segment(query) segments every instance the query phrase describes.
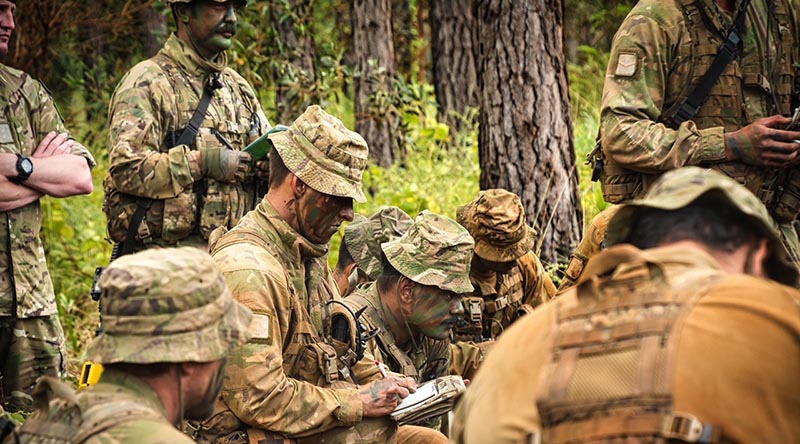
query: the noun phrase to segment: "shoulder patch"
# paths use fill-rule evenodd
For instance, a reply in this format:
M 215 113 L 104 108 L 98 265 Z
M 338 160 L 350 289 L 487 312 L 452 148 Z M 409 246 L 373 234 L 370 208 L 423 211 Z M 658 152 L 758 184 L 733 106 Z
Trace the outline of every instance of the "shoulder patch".
M 254 313 L 249 328 L 251 335 L 251 341 L 256 342 L 268 342 L 271 340 L 272 316 L 265 313 Z
M 618 77 L 632 77 L 637 72 L 638 64 L 638 58 L 637 54 L 633 53 L 621 53 L 618 55 L 616 67 L 614 75 Z

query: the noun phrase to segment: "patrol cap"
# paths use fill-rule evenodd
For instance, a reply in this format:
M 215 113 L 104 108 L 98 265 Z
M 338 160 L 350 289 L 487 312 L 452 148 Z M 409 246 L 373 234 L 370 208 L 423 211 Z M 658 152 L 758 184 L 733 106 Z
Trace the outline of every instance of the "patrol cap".
M 510 262 L 520 258 L 533 249 L 535 232 L 533 228 L 526 224 L 524 208 L 519 197 L 512 192 L 502 189 L 492 189 L 483 191 L 472 201 L 458 208 L 456 217 L 458 222 L 468 230 L 475 242 L 475 254 L 485 260 L 495 262 Z
M 319 192 L 330 195 L 352 198 L 359 202 L 367 202 L 361 186 L 362 175 L 367 163 L 368 149 L 366 142 L 358 133 L 348 130 L 340 120 L 330 115 L 317 105 L 312 105 L 294 121 L 287 131 L 277 132 L 268 137 L 288 169 L 310 187 Z
M 360 215 L 355 215 L 355 220 L 345 227 L 343 240 L 348 251 L 360 269 L 369 276 L 370 280 L 375 280 L 382 274 L 383 268 L 381 260 L 382 255 L 381 244 L 397 238 L 407 231 L 413 222 L 412 218 L 401 209 L 395 206 L 389 206 L 375 213 L 368 218 Z
M 443 290 L 451 291 L 460 294 L 472 292 L 473 288 L 469 279 L 469 272 L 474 243 L 466 229 L 450 218 L 424 210 L 415 218 L 413 223 L 402 236 L 394 240 L 381 244 L 381 248 L 390 264 L 404 276 L 419 284 L 435 286 Z
M 798 270 L 790 260 L 773 221 L 763 203 L 746 188 L 731 178 L 721 173 L 697 167 L 684 167 L 664 173 L 653 185 L 644 197 L 621 206 L 609 223 L 606 242 L 609 246 L 629 241 L 632 227 L 636 220 L 638 208 L 648 208 L 669 211 L 674 211 L 688 206 L 701 197 L 711 194 L 717 197 L 740 212 L 742 216 L 750 220 L 767 240 L 769 249 L 765 264 L 765 271 L 771 279 L 791 286 L 797 282 Z
M 252 315 L 250 310 L 233 299 L 227 287 L 223 275 L 210 255 L 196 248 L 151 249 L 119 258 L 111 263 L 99 280 L 101 291 L 101 313 L 103 320 L 104 332 L 91 343 L 86 351 L 87 359 L 103 364 L 120 363 L 144 364 L 178 362 L 210 362 L 223 358 L 229 351 L 247 341 L 250 336 L 248 329 Z

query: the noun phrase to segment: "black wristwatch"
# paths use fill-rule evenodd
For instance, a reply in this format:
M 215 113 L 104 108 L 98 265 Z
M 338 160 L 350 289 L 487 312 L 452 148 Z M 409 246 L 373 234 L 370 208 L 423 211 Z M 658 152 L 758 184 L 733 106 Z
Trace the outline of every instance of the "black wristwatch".
M 8 179 L 12 182 L 16 184 L 20 184 L 24 182 L 29 178 L 33 171 L 33 163 L 30 157 L 17 153 L 16 152 L 17 157 L 16 168 L 18 176 Z

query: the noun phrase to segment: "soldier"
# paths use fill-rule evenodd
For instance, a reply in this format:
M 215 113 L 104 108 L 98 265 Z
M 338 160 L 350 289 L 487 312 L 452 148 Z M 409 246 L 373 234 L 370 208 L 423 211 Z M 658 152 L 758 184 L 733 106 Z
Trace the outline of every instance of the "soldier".
M 526 224 L 524 209 L 518 196 L 503 189 L 482 190 L 472 202 L 458 208 L 457 219 L 469 232 L 475 241 L 475 248 L 470 273 L 470 279 L 475 289 L 471 297 L 465 297 L 466 318 L 455 329 L 455 339 L 480 342 L 493 339 L 520 316 L 530 311 L 539 304 L 552 298 L 556 291 L 554 284 L 543 268 L 539 259 L 532 250 L 534 243 L 534 230 Z
M 246 0 L 168 0 L 177 23 L 177 32 L 171 35 L 159 53 L 133 67 L 122 79 L 113 94 L 109 108 L 110 130 L 110 168 L 104 181 L 106 214 L 110 239 L 123 245 L 123 254 L 153 246 L 190 245 L 205 249 L 210 232 L 218 226 L 231 227 L 258 203 L 259 175 L 254 175 L 250 154 L 242 150 L 270 128 L 257 97 L 248 82 L 227 65 L 226 49 L 230 47 L 237 28 L 237 11 L 246 5 Z M 266 162 L 259 162 L 260 170 L 266 169 Z
M 365 288 L 358 289 L 343 300 L 353 313 L 365 310 L 358 319 L 369 332 L 375 332 L 376 337 L 367 343 L 367 351 L 378 360 L 387 364 L 390 370 L 413 377 L 418 384 L 450 373 L 450 334 L 452 328 L 463 313 L 460 295 L 471 292 L 473 288 L 469 281 L 469 268 L 474 242 L 466 230 L 452 219 L 426 211 L 420 213 L 403 236 L 381 244 L 383 262 L 378 280 Z M 438 440 L 432 435 L 427 442 L 447 442 L 442 434 Z M 437 422 L 428 425 L 439 428 Z
M 571 256 L 570 261 L 559 286 L 558 290 L 561 291 L 574 285 L 581 275 L 588 261 L 592 256 L 605 248 L 605 238 L 609 221 L 615 215 L 618 208 L 617 206 L 611 205 L 602 211 L 596 216 L 592 220 L 586 230 L 583 238 L 576 249 Z
M 382 379 L 372 359 L 365 358 L 357 362 L 348 354 L 339 354 L 326 340 L 324 325 L 334 301 L 341 300 L 326 259 L 330 239 L 343 222 L 353 220 L 353 199 L 364 202 L 365 196 L 361 188 L 361 177 L 367 161 L 368 149 L 364 139 L 315 105 L 310 107 L 284 132 L 273 133 L 269 137 L 274 147 L 270 154 L 270 185 L 266 197 L 232 229 L 211 246 L 212 254 L 221 266 L 234 295 L 254 311 L 253 340 L 232 354 L 215 415 L 201 426 L 198 435 L 200 442 L 241 443 L 272 439 L 281 442 L 347 443 L 394 442 L 397 425 L 386 416 L 396 407 L 399 399 L 415 389 L 413 380 L 392 375 Z
M 355 290 L 358 285 L 373 282 L 381 275 L 382 270 L 381 255 L 382 257 L 381 244 L 400 236 L 414 223 L 410 216 L 401 209 L 393 205 L 380 210 L 368 218 L 358 215 L 354 215 L 354 221 L 346 226 L 340 247 L 337 264 L 333 271 L 333 275 L 342 298 Z
M 0 64 L 0 357 L 0 403 L 9 411 L 28 411 L 33 407 L 30 394 L 39 376 L 46 375 L 59 377 L 65 370 L 66 359 L 63 332 L 58 317 L 53 286 L 47 267 L 42 241 L 39 236 L 42 220 L 40 198 L 44 196 L 63 197 L 92 193 L 93 187 L 90 168 L 96 163 L 86 148 L 71 138 L 50 95 L 41 83 L 22 72 Z M 0 0 L 0 56 L 6 55 L 11 34 L 15 27 L 15 1 Z
M 800 21 L 800 3 L 796 0 L 753 1 L 747 0 L 683 0 L 672 2 L 640 0 L 625 20 L 614 38 L 604 87 L 601 110 L 601 151 L 595 150 L 595 169 L 600 174 L 605 200 L 617 203 L 642 196 L 657 177 L 664 172 L 687 165 L 708 167 L 721 171 L 743 184 L 761 199 L 780 226 L 785 245 L 797 263 L 799 243 L 792 223 L 800 213 L 800 169 L 797 165 L 800 146 L 800 130 L 784 130 L 791 121 L 787 116 L 800 105 Z M 718 53 L 726 58 L 720 73 L 712 67 Z M 707 83 L 701 80 L 706 73 L 712 73 Z
M 734 180 L 718 172 L 688 167 L 663 174 L 644 198 L 621 206 L 609 225 L 606 250 L 592 257 L 578 284 L 524 318 L 499 340 L 456 411 L 455 443 L 582 442 L 605 443 L 633 442 L 640 443 L 683 442 L 712 443 L 796 443 L 800 432 L 800 378 L 800 293 L 789 286 L 797 282 L 797 271 L 789 259 L 768 212 L 758 198 Z
M 221 388 L 227 354 L 249 338 L 248 330 L 252 315 L 250 311 L 232 298 L 218 267 L 209 255 L 194 248 L 186 247 L 177 249 L 153 249 L 117 259 L 107 268 L 100 279 L 102 307 L 105 329 L 89 346 L 86 353 L 90 360 L 103 364 L 103 373 L 98 383 L 75 394 L 63 383 L 45 377 L 35 389 L 40 410 L 26 421 L 18 432 L 21 442 L 120 443 L 190 443 L 195 442 L 177 429 L 184 419 L 202 419 L 208 417 Z

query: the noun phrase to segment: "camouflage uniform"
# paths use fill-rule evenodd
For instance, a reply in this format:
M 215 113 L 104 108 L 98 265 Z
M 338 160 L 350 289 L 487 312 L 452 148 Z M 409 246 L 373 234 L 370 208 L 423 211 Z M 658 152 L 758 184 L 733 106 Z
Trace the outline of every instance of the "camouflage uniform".
M 474 243 L 465 229 L 450 219 L 425 210 L 417 216 L 414 223 L 402 237 L 380 244 L 391 265 L 400 271 L 402 275 L 418 283 L 417 279 L 426 280 L 426 284 L 459 294 L 466 293 L 473 289 L 468 279 L 468 269 Z M 439 340 L 420 335 L 411 342 L 411 349 L 401 349 L 396 342 L 386 321 L 387 317 L 380 299 L 377 285 L 374 283 L 367 288 L 358 290 L 343 300 L 355 312 L 367 306 L 363 315 L 359 318 L 369 330 L 379 329 L 375 339 L 369 342 L 367 349 L 376 359 L 387 364 L 392 371 L 413 377 L 419 383 L 448 374 L 450 359 L 449 340 Z M 421 273 L 432 274 L 432 280 L 425 277 Z M 405 272 L 413 270 L 414 274 Z
M 0 356 L 4 356 L 0 368 L 0 398 L 8 411 L 29 410 L 33 407 L 30 393 L 40 375 L 60 376 L 65 370 L 64 336 L 58 317 L 53 286 L 47 267 L 43 246 L 39 234 L 42 222 L 40 200 L 13 210 L 0 212 Z M 63 122 L 50 95 L 42 84 L 22 72 L 0 64 L 0 152 L 21 154 L 30 156 L 49 132 L 67 132 Z M 85 147 L 76 142 L 72 148 L 72 154 L 86 158 L 92 168 L 95 164 L 94 159 Z
M 345 227 L 343 238 L 343 242 L 356 264 L 360 277 L 368 282 L 375 281 L 382 272 L 382 264 L 381 260 L 382 252 L 380 247 L 383 242 L 389 241 L 404 234 L 413 222 L 412 218 L 401 209 L 393 205 L 380 210 L 368 218 L 357 215 L 352 222 Z
M 697 165 L 718 169 L 743 184 L 761 199 L 782 227 L 786 245 L 795 256 L 798 248 L 797 236 L 790 224 L 800 214 L 800 170 L 796 167 L 783 169 L 748 165 L 740 162 L 725 162 L 724 133 L 734 131 L 760 118 L 780 113 L 785 115 L 800 104 L 800 49 L 799 0 L 752 1 L 747 9 L 740 56 L 726 67 L 695 117 L 674 129 L 663 122 L 678 107 L 692 85 L 708 70 L 732 24 L 733 18 L 716 5 L 715 0 L 682 0 L 674 1 L 642 0 L 630 12 L 614 38 L 604 88 L 601 110 L 601 137 L 605 166 L 601 177 L 605 200 L 614 203 L 641 196 L 662 172 L 688 165 Z M 767 3 L 775 4 L 773 17 L 769 19 Z M 742 2 L 737 0 L 735 17 Z
M 107 366 L 115 363 L 144 364 L 218 361 L 249 338 L 248 330 L 252 316 L 249 310 L 232 298 L 218 267 L 210 256 L 194 248 L 186 247 L 177 249 L 154 249 L 116 259 L 105 271 L 99 283 L 102 289 L 102 313 L 105 330 L 87 347 L 87 359 Z M 106 367 L 98 383 L 75 394 L 69 387 L 52 379 L 43 379 L 37 387 L 37 400 L 43 407 L 25 422 L 18 432 L 22 442 L 62 442 L 96 444 L 115 443 L 194 443 L 165 417 L 165 407 L 152 387 L 136 376 Z
M 636 207 L 678 210 L 711 192 L 756 224 L 770 245 L 765 269 L 770 277 L 789 284 L 797 280 L 797 271 L 790 263 L 764 206 L 746 189 L 725 176 L 693 167 L 667 173 L 653 186 L 644 199 L 622 207 L 610 223 L 607 240 L 609 248 L 592 257 L 579 283 L 530 314 L 501 338 L 457 409 L 454 440 L 456 444 L 537 442 L 650 443 L 670 442 L 791 443 L 800 435 L 800 381 L 795 377 L 800 371 L 800 292 L 787 286 L 754 276 L 724 272 L 715 258 L 701 250 L 671 244 L 642 251 L 626 243 Z
M 480 192 L 477 198 L 465 205 L 458 208 L 457 219 L 469 232 L 475 240 L 475 255 L 484 260 L 499 263 L 516 261 L 516 265 L 505 275 L 491 271 L 481 272 L 473 266 L 469 277 L 475 289 L 473 295 L 465 298 L 466 322 L 455 329 L 455 339 L 481 341 L 494 339 L 521 315 L 530 311 L 539 304 L 552 298 L 556 291 L 554 284 L 543 268 L 539 259 L 532 250 L 534 243 L 534 230 L 526 225 L 524 209 L 518 196 L 506 190 L 494 189 Z
M 608 224 L 611 218 L 615 215 L 618 208 L 617 206 L 612 205 L 602 211 L 596 216 L 592 220 L 586 230 L 583 238 L 576 249 L 572 254 L 567 268 L 565 272 L 564 277 L 559 286 L 559 291 L 569 288 L 577 282 L 590 258 L 605 248 L 605 240 Z
M 130 221 L 135 211 L 137 198 L 152 199 L 152 204 L 137 232 L 137 251 L 149 245 L 190 245 L 205 248 L 210 231 L 219 226 L 233 227 L 245 213 L 256 207 L 258 187 L 264 185 L 254 176 L 231 183 L 224 183 L 203 175 L 194 151 L 212 148 L 242 150 L 270 128 L 256 95 L 248 82 L 227 65 L 226 53 L 222 53 L 213 61 L 203 59 L 189 45 L 172 34 L 157 55 L 136 65 L 123 77 L 113 95 L 109 106 L 110 126 L 110 168 L 104 182 L 106 196 L 104 205 L 110 238 L 116 242 L 124 241 Z M 176 145 L 179 135 L 198 107 L 204 87 L 212 78 L 218 79 L 223 86 L 214 92 L 207 112 L 192 146 Z
M 395 425 L 387 419 L 362 418 L 362 404 L 355 384 L 347 380 L 352 373 L 361 384 L 380 377 L 373 361 L 366 359 L 354 364 L 345 361 L 325 339 L 324 322 L 330 311 L 329 302 L 340 298 L 327 263 L 328 244 L 314 244 L 302 236 L 281 218 L 267 197 L 235 227 L 210 246 L 212 254 L 220 265 L 235 297 L 253 310 L 252 340 L 231 355 L 222 394 L 213 417 L 201 425 L 198 440 L 202 442 L 245 442 L 249 439 L 267 439 L 306 442 L 394 442 Z M 286 131 L 269 135 L 276 152 L 292 173 L 314 190 L 324 194 L 350 197 L 362 202 L 365 198 L 360 183 L 368 152 L 366 142 L 357 133 L 347 130 L 339 120 L 327 114 L 319 106 L 310 106 Z

